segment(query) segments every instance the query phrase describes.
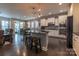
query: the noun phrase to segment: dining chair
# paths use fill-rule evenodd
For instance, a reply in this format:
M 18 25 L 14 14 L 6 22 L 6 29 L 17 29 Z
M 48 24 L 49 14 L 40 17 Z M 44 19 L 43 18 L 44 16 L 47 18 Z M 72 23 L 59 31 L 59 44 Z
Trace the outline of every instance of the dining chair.
M 6 35 L 4 37 L 5 43 L 7 41 L 12 43 L 13 39 L 13 29 L 8 29 L 8 31 Z
M 0 46 L 3 46 L 4 42 L 4 36 L 3 38 L 4 31 L 2 30 L 0 30 Z
M 13 29 L 9 29 L 9 33 L 10 37 L 9 38 L 11 43 L 13 40 Z

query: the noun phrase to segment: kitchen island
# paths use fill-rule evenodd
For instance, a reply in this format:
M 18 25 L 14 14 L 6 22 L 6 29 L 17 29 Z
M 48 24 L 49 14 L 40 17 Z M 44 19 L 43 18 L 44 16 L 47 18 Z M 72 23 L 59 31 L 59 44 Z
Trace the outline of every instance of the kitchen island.
M 41 50 L 46 51 L 48 50 L 48 31 L 38 31 L 34 32 L 28 32 L 30 33 L 29 37 L 33 38 L 34 37 L 39 38 L 41 42 Z M 27 36 L 26 34 L 25 36 Z M 26 39 L 25 38 L 25 40 L 26 40 Z M 29 40 L 30 40 L 30 39 L 29 38 Z

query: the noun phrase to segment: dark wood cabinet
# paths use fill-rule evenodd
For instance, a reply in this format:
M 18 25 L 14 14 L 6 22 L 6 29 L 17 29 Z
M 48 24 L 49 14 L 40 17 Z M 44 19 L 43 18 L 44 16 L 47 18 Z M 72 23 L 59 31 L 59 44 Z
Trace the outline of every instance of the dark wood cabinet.
M 73 48 L 73 39 L 72 41 L 73 33 L 73 16 L 68 16 L 67 19 L 67 48 Z

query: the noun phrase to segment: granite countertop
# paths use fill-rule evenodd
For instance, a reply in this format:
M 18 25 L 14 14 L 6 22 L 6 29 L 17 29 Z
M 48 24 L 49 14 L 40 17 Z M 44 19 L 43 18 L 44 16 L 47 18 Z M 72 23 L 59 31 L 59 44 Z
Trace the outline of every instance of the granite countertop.
M 45 34 L 49 32 L 45 31 L 41 31 L 39 32 L 33 32 L 31 33 L 41 34 Z
M 32 33 L 41 34 L 45 34 L 49 32 L 45 30 L 43 30 L 41 31 L 29 32 Z M 27 33 L 28 33 L 28 32 L 27 31 Z

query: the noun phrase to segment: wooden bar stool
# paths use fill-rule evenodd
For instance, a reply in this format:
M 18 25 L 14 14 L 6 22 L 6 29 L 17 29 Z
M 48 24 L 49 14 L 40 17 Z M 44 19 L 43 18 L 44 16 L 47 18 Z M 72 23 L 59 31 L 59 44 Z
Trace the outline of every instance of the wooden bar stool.
M 40 49 L 41 51 L 41 39 L 38 37 L 32 37 L 32 39 L 31 44 L 32 42 L 31 46 L 32 50 L 34 47 L 35 49 L 36 54 Z
M 32 38 L 30 33 L 28 31 L 24 36 L 24 38 L 25 44 L 28 49 L 30 48 L 31 50 L 31 42 Z

